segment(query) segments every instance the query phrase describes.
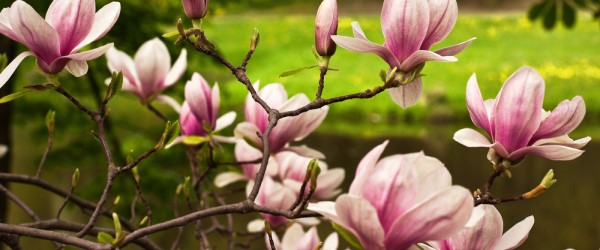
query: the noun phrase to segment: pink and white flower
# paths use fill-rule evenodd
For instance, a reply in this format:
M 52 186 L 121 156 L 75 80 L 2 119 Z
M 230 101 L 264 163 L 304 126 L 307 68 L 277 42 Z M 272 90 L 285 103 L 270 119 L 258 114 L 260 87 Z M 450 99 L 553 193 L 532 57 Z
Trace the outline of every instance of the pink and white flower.
M 339 196 L 335 202 L 321 202 L 309 205 L 308 209 L 317 212 L 347 230 L 355 236 L 365 249 L 392 249 L 396 250 L 407 249 L 417 243 L 432 240 L 440 240 L 448 238 L 463 228 L 470 216 L 473 208 L 473 199 L 469 191 L 462 187 L 451 185 L 451 177 L 448 171 L 439 160 L 426 156 L 422 153 L 417 153 L 402 155 L 394 155 L 379 159 L 387 144 L 385 142 L 372 150 L 362 159 L 357 168 L 355 178 L 351 184 L 349 193 Z
M 542 76 L 530 67 L 522 67 L 507 79 L 496 98 L 483 101 L 478 85 L 475 74 L 470 79 L 467 85 L 467 104 L 470 116 L 475 125 L 483 129 L 491 138 L 491 142 L 483 135 L 473 129 L 465 128 L 455 132 L 454 139 L 458 142 L 468 147 L 490 147 L 499 158 L 510 160 L 514 164 L 518 164 L 527 154 L 535 154 L 553 160 L 571 160 L 581 155 L 584 151 L 580 149 L 590 141 L 590 136 L 575 141 L 569 138 L 567 134 L 574 130 L 583 120 L 585 113 L 585 104 L 583 99 L 579 96 L 563 101 L 551 112 L 545 112 L 542 108 L 545 85 Z
M 112 43 L 84 52 L 79 52 L 83 47 L 101 38 L 113 27 L 120 13 L 120 3 L 112 2 L 96 12 L 95 0 L 55 0 L 51 3 L 44 19 L 25 1 L 17 0 L 10 7 L 2 9 L 0 13 L 0 33 L 15 41 L 25 45 L 30 51 L 19 54 L 0 74 L 0 88 L 5 84 L 21 62 L 28 56 L 36 56 L 38 67 L 47 74 L 57 74 L 66 68 L 70 73 L 77 77 L 87 74 L 88 68 L 86 61 L 98 58 L 114 45 Z
M 165 44 L 157 38 L 155 38 L 144 43 L 138 50 L 133 59 L 122 51 L 112 48 L 105 54 L 108 62 L 108 66 L 111 72 L 120 71 L 123 73 L 123 85 L 122 90 L 130 92 L 138 96 L 141 102 L 146 104 L 155 98 L 169 104 L 179 111 L 179 105 L 171 98 L 165 95 L 159 95 L 161 91 L 173 85 L 181 76 L 185 71 L 187 64 L 186 58 L 188 54 L 184 48 L 179 57 L 171 68 L 171 58 Z
M 274 153 L 284 150 L 294 151 L 307 156 L 321 156 L 319 153 L 304 147 L 289 147 L 290 141 L 298 141 L 303 139 L 319 126 L 326 116 L 329 108 L 326 106 L 319 109 L 308 111 L 297 116 L 282 118 L 277 124 L 272 131 L 268 139 L 270 151 Z M 234 131 L 236 137 L 246 139 L 252 142 L 256 146 L 262 148 L 262 142 L 256 133 L 263 134 L 268 126 L 268 115 L 266 111 L 248 95 L 246 99 L 245 110 L 246 121 L 237 125 Z M 294 110 L 303 106 L 310 102 L 307 96 L 303 94 L 298 94 L 289 99 L 287 93 L 281 84 L 274 83 L 267 85 L 258 91 L 258 95 L 272 108 L 276 109 L 282 112 Z M 258 84 L 255 84 L 255 89 L 258 89 Z
M 534 217 L 530 216 L 515 225 L 503 234 L 503 219 L 497 209 L 492 205 L 481 205 L 473 209 L 475 214 L 477 210 L 484 214 L 473 226 L 464 228 L 456 234 L 448 239 L 436 242 L 430 242 L 431 248 L 439 250 L 483 249 L 500 250 L 516 249 L 519 246 L 526 240 L 531 229 L 534 223 Z
M 203 18 L 206 14 L 208 9 L 208 0 L 181 0 L 182 4 L 187 17 L 194 20 Z
M 319 7 L 317 13 L 315 20 L 315 48 L 318 54 L 322 56 L 333 56 L 336 50 L 336 45 L 330 37 L 337 34 L 338 22 L 338 15 L 337 0 L 324 0 Z
M 297 224 L 292 224 L 285 232 L 281 241 L 280 241 L 278 236 L 274 232 L 272 235 L 274 243 L 275 249 L 290 250 L 315 250 L 320 245 L 321 241 L 318 235 L 316 227 L 312 227 L 305 233 L 301 226 Z M 323 241 L 323 245 L 321 250 L 335 250 L 338 248 L 339 240 L 337 233 L 332 233 Z M 270 243 L 266 234 L 265 237 L 267 249 L 270 249 Z
M 234 122 L 236 115 L 233 111 L 229 112 L 217 119 L 220 103 L 220 93 L 218 83 L 211 89 L 206 80 L 198 73 L 194 73 L 191 80 L 186 83 L 185 90 L 185 101 L 182 106 L 180 113 L 180 122 L 183 136 L 204 136 L 220 130 L 230 125 Z
M 422 94 L 422 80 L 418 74 L 425 62 L 430 61 L 453 62 L 458 60 L 453 56 L 464 50 L 474 40 L 471 39 L 459 44 L 434 51 L 430 51 L 431 46 L 443 40 L 453 28 L 457 18 L 458 12 L 456 0 L 385 0 L 381 12 L 381 19 L 382 29 L 385 41 L 382 46 L 369 41 L 357 22 L 352 22 L 354 37 L 332 36 L 333 41 L 343 48 L 356 52 L 377 54 L 389 64 L 390 69 L 397 68 L 399 73 L 396 77 L 402 85 L 396 88 L 390 89 L 390 95 L 397 104 L 404 108 L 414 105 Z

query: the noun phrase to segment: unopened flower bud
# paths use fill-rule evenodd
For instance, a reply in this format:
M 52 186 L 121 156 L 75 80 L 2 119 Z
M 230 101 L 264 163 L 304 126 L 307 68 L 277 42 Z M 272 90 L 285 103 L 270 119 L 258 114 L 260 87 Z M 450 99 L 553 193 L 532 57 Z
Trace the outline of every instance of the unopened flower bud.
M 338 22 L 337 0 L 324 0 L 321 4 L 317 12 L 315 23 L 315 41 L 316 49 L 319 55 L 324 56 L 331 56 L 335 53 L 336 45 L 330 37 L 337 34 Z
M 193 20 L 201 19 L 202 18 L 206 15 L 208 8 L 208 0 L 182 0 L 183 7 L 187 17 Z

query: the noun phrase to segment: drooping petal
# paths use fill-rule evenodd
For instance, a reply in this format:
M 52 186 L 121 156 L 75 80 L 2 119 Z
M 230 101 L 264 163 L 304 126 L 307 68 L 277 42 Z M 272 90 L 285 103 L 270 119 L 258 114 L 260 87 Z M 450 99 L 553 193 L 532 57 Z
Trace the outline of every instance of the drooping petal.
M 280 249 L 290 249 L 294 250 L 301 249 L 297 247 L 299 246 L 300 240 L 304 235 L 305 234 L 302 228 L 303 227 L 298 224 L 292 224 L 285 232 L 283 236 Z
M 345 175 L 345 170 L 341 168 L 335 168 L 330 170 L 329 170 L 320 174 L 317 179 L 317 188 L 313 196 L 316 198 L 324 200 L 332 198 L 341 192 L 341 190 L 337 189 L 342 183 L 344 179 Z
M 365 39 L 354 38 L 350 37 L 335 35 L 331 37 L 334 42 L 341 47 L 348 50 L 361 53 L 369 53 L 376 54 L 387 62 L 390 66 L 390 68 L 396 67 L 400 68 L 400 63 L 394 55 L 389 49 L 385 47 L 371 42 Z
M 51 62 L 49 66 L 50 73 L 57 73 L 61 71 L 71 60 L 83 61 L 87 61 L 95 59 L 103 55 L 108 50 L 113 47 L 113 43 L 110 43 L 103 46 L 90 50 L 78 53 L 71 54 L 62 56 Z
M 231 111 L 223 115 L 217 119 L 216 124 L 214 131 L 219 131 L 229 126 L 234 122 L 236 117 L 236 113 L 233 111 Z
M 457 5 L 456 0 L 428 0 L 430 17 L 429 20 L 429 26 L 427 30 L 427 35 L 420 49 L 425 50 L 429 50 L 431 46 L 443 40 L 450 32 L 453 28 L 456 22 L 458 14 L 458 9 Z
M 214 183 L 216 187 L 221 188 L 222 188 L 229 185 L 229 184 L 241 181 L 247 180 L 247 178 L 243 175 L 237 172 L 225 172 L 218 174 L 215 178 Z
M 36 56 L 47 64 L 49 64 L 60 56 L 60 43 L 58 34 L 32 7 L 23 1 L 15 1 L 12 5 L 10 15 L 9 17 L 13 32 L 17 36 L 19 41 L 25 44 Z
M 527 239 L 529 232 L 533 226 L 534 222 L 534 216 L 529 216 L 520 222 L 514 225 L 513 227 L 503 234 L 501 239 L 494 249 L 499 250 L 514 249 L 519 246 Z
M 178 58 L 171 69 L 169 71 L 167 75 L 165 80 L 164 85 L 165 88 L 170 86 L 174 84 L 181 76 L 185 71 L 187 66 L 187 50 L 183 49 L 182 50 L 180 55 Z
M 454 133 L 453 139 L 467 147 L 490 147 L 493 145 L 492 144 L 485 136 L 478 132 L 470 128 L 464 128 Z
M 101 38 L 113 27 L 117 20 L 120 13 L 121 7 L 120 2 L 111 2 L 103 7 L 99 10 L 95 14 L 93 22 L 91 29 L 85 38 L 77 45 L 73 51 L 78 51 L 83 47 Z
M 455 62 L 459 60 L 453 56 L 442 56 L 433 52 L 426 50 L 418 50 L 413 53 L 404 61 L 402 63 L 399 69 L 404 72 L 410 72 L 412 71 L 421 64 L 428 61 L 449 62 Z
M 317 150 L 311 148 L 305 145 L 302 145 L 298 146 L 287 146 L 284 151 L 289 151 L 305 157 L 320 159 L 325 159 L 326 157 L 324 154 Z
M 423 87 L 422 86 L 422 77 L 417 78 L 411 83 L 394 88 L 388 89 L 389 94 L 394 102 L 404 109 L 412 106 L 416 104 L 420 98 L 422 94 Z
M 416 158 L 405 155 L 391 155 L 380 160 L 375 168 L 370 171 L 361 191 L 360 196 L 368 201 L 376 210 L 385 232 L 389 233 L 391 227 L 397 219 L 414 205 L 417 197 L 418 187 L 419 186 L 417 174 L 414 165 Z
M 386 249 L 405 249 L 415 243 L 433 240 L 441 240 L 449 237 L 460 230 L 467 222 L 471 214 L 473 207 L 473 200 L 469 191 L 463 187 L 453 186 L 441 191 L 437 194 L 417 205 L 412 209 L 400 217 L 394 224 L 388 234 L 386 234 L 385 243 Z
M 2 88 L 14 73 L 18 66 L 26 57 L 34 55 L 32 52 L 27 51 L 20 54 L 16 57 L 6 66 L 2 72 L 0 72 L 0 88 Z
M 384 231 L 379 221 L 376 209 L 367 201 L 361 198 L 350 195 L 341 195 L 336 201 L 336 212 L 339 220 L 334 222 L 338 224 L 355 235 L 362 245 L 364 249 L 383 250 Z M 328 215 L 322 214 L 326 217 Z
M 585 137 L 577 140 L 573 140 L 567 135 L 566 135 L 558 137 L 538 140 L 532 145 L 534 146 L 547 145 L 558 145 L 565 146 L 573 148 L 580 149 L 586 145 L 588 144 L 591 139 L 591 137 Z
M 337 250 L 338 248 L 339 242 L 339 238 L 337 233 L 332 233 L 327 237 L 323 243 L 324 243 L 321 249 L 324 250 Z
M 66 68 L 70 73 L 76 77 L 80 77 L 86 74 L 88 70 L 88 65 L 86 61 L 72 60 L 67 63 Z
M 389 48 L 398 60 L 402 62 L 420 48 L 426 36 L 430 18 L 429 13 L 429 7 L 427 1 L 419 0 L 392 1 L 388 0 L 384 2 L 381 13 L 381 22 L 383 33 L 385 40 L 385 47 Z
M 549 117 L 542 121 L 538 129 L 531 140 L 532 143 L 542 138 L 551 138 L 567 134 L 574 130 L 581 122 L 585 115 L 586 109 L 584 101 L 581 96 L 577 96 L 570 100 L 566 100 L 560 103 L 551 113 Z
M 473 211 L 482 211 L 485 215 L 480 218 L 474 226 L 469 228 L 466 227 L 450 238 L 454 249 L 493 249 L 494 247 L 499 241 L 502 235 L 503 225 L 503 221 L 501 215 L 493 205 L 479 205 L 481 206 L 475 207 Z
M 508 158 L 515 161 L 519 161 L 529 154 L 533 154 L 538 155 L 551 160 L 558 160 L 562 161 L 571 160 L 576 158 L 580 156 L 584 151 L 579 149 L 574 148 L 560 145 L 541 145 L 539 146 L 530 146 L 521 148 L 516 151 L 512 152 Z
M 135 55 L 134 60 L 136 66 L 137 74 L 140 80 L 140 89 L 145 97 L 149 97 L 158 92 L 162 87 L 165 78 L 170 68 L 171 62 L 170 56 L 164 43 L 157 38 L 151 40 L 144 43 L 138 50 Z
M 526 146 L 540 125 L 541 119 L 541 113 L 545 87 L 543 78 L 532 68 L 526 66 L 519 69 L 507 79 L 499 93 L 494 104 L 490 121 L 493 121 L 492 129 L 494 141 L 502 144 L 509 153 Z
M 389 141 L 386 140 L 381 144 L 375 147 L 364 156 L 359 163 L 356 169 L 355 177 L 351 184 L 349 190 L 349 194 L 357 196 L 360 196 L 361 191 L 369 175 L 369 173 L 373 171 L 379 160 Z
M 318 236 L 316 227 L 312 227 L 299 239 L 298 240 L 296 245 L 296 249 L 301 250 L 315 250 L 320 243 L 321 242 L 319 236 Z M 283 248 L 286 249 L 295 249 L 293 248 Z
M 46 21 L 57 31 L 60 41 L 60 51 L 61 55 L 67 55 L 71 53 L 75 47 L 79 45 L 90 32 L 94 23 L 95 7 L 95 0 L 54 0 L 51 4 L 46 14 Z
M 479 127 L 485 130 L 488 134 L 492 135 L 490 127 L 490 115 L 487 110 L 485 105 L 477 82 L 476 76 L 474 73 L 470 78 L 467 84 L 466 99 L 469 114 L 474 124 Z
M 176 100 L 169 96 L 165 95 L 158 95 L 155 100 L 156 101 L 161 103 L 166 104 L 172 108 L 173 108 L 174 111 L 178 113 L 180 112 L 182 107 Z
M 359 23 L 355 21 L 353 21 L 352 20 L 351 25 L 353 32 L 353 34 L 355 38 L 369 41 L 366 37 L 366 36 Z
M 466 47 L 470 45 L 472 41 L 476 39 L 474 36 L 473 38 L 461 43 L 433 51 L 437 54 L 444 56 L 453 56 L 463 51 Z

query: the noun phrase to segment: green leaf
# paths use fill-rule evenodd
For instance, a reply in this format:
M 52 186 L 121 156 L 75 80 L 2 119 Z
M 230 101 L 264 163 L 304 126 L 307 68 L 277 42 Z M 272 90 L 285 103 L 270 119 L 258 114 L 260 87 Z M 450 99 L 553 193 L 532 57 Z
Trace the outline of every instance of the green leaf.
M 123 76 L 122 72 L 113 72 L 105 97 L 105 102 L 108 102 L 115 95 L 119 93 L 122 87 L 123 81 Z
M 49 133 L 51 133 L 54 131 L 55 125 L 55 111 L 51 110 L 49 110 L 46 116 L 45 122 Z
M 122 238 L 123 233 L 120 221 L 118 216 L 116 213 L 112 213 L 113 220 L 114 222 L 114 226 L 116 234 L 116 239 L 118 239 Z M 115 242 L 114 240 L 113 243 Z
M 110 235 L 109 234 L 104 232 L 99 232 L 97 236 L 98 243 L 110 244 L 112 245 L 114 238 Z
M 180 132 L 180 125 L 178 120 L 176 120 L 171 126 L 169 130 L 170 130 L 168 134 L 169 134 L 166 141 L 166 145 L 168 145 L 170 144 L 179 136 Z
M 312 69 L 313 68 L 318 67 L 318 65 L 314 65 L 314 66 L 303 67 L 290 70 L 284 72 L 279 75 L 280 79 L 282 77 L 285 77 L 293 75 L 308 69 Z
M 541 2 L 536 4 L 531 7 L 528 12 L 528 19 L 532 21 L 538 18 L 544 9 L 545 3 L 544 1 Z
M 168 38 L 166 39 L 177 37 L 181 36 L 180 35 L 179 31 L 171 31 L 173 32 L 169 32 L 162 35 L 163 38 Z
M 187 136 L 183 137 L 183 143 L 187 145 L 198 145 L 202 143 L 207 141 L 208 140 L 204 137 L 200 136 Z
M 352 246 L 353 247 L 362 250 L 364 249 L 357 238 L 351 233 L 342 227 L 336 224 L 337 223 L 332 223 L 332 226 L 334 230 Z
M 555 26 L 556 22 L 558 8 L 557 10 L 557 3 L 556 5 L 555 1 L 551 1 L 547 4 L 549 4 L 548 10 L 543 20 L 543 25 L 545 29 L 551 29 Z
M 14 100 L 24 96 L 25 95 L 32 91 L 33 90 L 27 89 L 22 91 L 13 93 L 8 95 L 1 98 L 0 99 L 0 104 L 2 103 L 6 103 Z
M 574 8 L 569 3 L 565 2 L 563 5 L 563 13 L 562 19 L 563 23 L 567 28 L 571 28 L 574 26 L 576 18 L 576 12 Z

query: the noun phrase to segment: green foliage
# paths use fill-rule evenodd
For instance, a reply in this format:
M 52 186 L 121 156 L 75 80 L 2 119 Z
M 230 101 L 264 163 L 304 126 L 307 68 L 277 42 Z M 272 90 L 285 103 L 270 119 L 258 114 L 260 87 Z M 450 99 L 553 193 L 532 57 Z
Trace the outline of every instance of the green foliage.
M 364 249 L 360 243 L 360 241 L 350 232 L 344 228 L 335 223 L 331 223 L 334 230 L 351 246 L 356 249 L 360 249 L 358 250 Z
M 533 21 L 537 19 L 541 19 L 544 28 L 550 30 L 554 28 L 558 22 L 562 22 L 566 28 L 570 28 L 574 27 L 577 17 L 577 11 L 589 11 L 593 13 L 593 17 L 599 21 L 600 21 L 600 1 L 594 0 L 541 0 L 531 6 L 528 12 L 528 18 Z

